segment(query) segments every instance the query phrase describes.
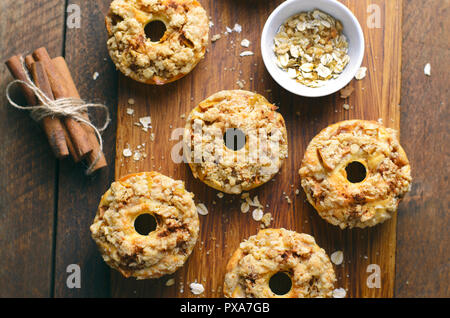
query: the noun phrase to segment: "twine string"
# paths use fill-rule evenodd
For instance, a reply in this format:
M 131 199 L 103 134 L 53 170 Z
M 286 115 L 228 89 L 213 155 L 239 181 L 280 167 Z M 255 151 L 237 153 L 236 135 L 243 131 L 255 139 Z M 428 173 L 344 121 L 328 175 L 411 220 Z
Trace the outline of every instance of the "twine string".
M 38 122 L 45 118 L 50 116 L 55 117 L 69 117 L 89 127 L 94 131 L 99 143 L 99 151 L 95 159 L 88 167 L 86 171 L 86 175 L 90 175 L 101 156 L 103 149 L 103 140 L 101 134 L 108 126 L 111 120 L 109 110 L 106 105 L 94 103 L 88 103 L 81 99 L 75 98 L 64 98 L 53 100 L 46 96 L 42 90 L 33 83 L 29 76 L 22 59 L 22 66 L 27 77 L 27 81 L 15 80 L 8 84 L 6 91 L 6 97 L 10 104 L 17 109 L 29 111 L 32 119 Z M 25 86 L 31 90 L 40 101 L 41 105 L 29 106 L 20 105 L 12 100 L 10 92 L 11 87 L 17 84 L 20 84 Z M 99 126 L 94 125 L 87 119 L 84 116 L 90 108 L 94 108 L 104 111 L 105 115 L 105 119 L 103 125 Z

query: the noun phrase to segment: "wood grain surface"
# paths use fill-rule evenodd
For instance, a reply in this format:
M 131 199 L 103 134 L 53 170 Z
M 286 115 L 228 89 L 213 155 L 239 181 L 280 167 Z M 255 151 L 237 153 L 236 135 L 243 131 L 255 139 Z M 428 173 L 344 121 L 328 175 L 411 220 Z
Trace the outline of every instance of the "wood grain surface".
M 258 232 L 261 223 L 253 221 L 251 213 L 241 214 L 239 196 L 226 195 L 223 199 L 217 197 L 217 192 L 195 179 L 186 164 L 174 162 L 170 154 L 180 141 L 176 128 L 184 128 L 185 116 L 201 101 L 215 92 L 225 89 L 238 89 L 237 80 L 245 82 L 244 89 L 258 92 L 280 107 L 280 111 L 286 121 L 290 149 L 288 158 L 274 181 L 250 192 L 252 197 L 257 194 L 265 212 L 271 212 L 274 219 L 270 227 L 277 228 L 282 227 L 313 235 L 320 246 L 330 254 L 338 249 L 344 251 L 344 265 L 334 266 L 338 279 L 336 286 L 347 289 L 349 297 L 393 297 L 394 291 L 396 241 L 396 216 L 384 224 L 370 229 L 341 230 L 324 222 L 306 201 L 302 189 L 297 197 L 294 190 L 301 189 L 298 171 L 305 149 L 309 142 L 320 130 L 333 123 L 347 119 L 383 120 L 386 126 L 399 129 L 400 116 L 401 52 L 401 0 L 389 1 L 374 1 L 349 0 L 343 1 L 355 14 L 361 23 L 366 39 L 366 52 L 363 64 L 368 68 L 368 75 L 364 80 L 352 82 L 356 92 L 347 100 L 341 99 L 338 94 L 323 98 L 313 99 L 301 98 L 287 92 L 274 83 L 266 71 L 261 58 L 259 37 L 267 17 L 281 1 L 262 2 L 254 1 L 201 1 L 214 23 L 210 34 L 222 33 L 222 38 L 210 46 L 206 57 L 191 74 L 173 84 L 160 87 L 142 85 L 122 76 L 119 81 L 116 171 L 116 179 L 132 172 L 155 170 L 174 178 L 184 180 L 188 189 L 195 194 L 196 201 L 204 203 L 209 209 L 208 216 L 200 216 L 201 227 L 199 241 L 186 265 L 173 276 L 176 282 L 173 287 L 164 287 L 168 277 L 142 282 L 123 278 L 116 272 L 112 273 L 112 296 L 193 297 L 188 284 L 197 281 L 205 285 L 205 293 L 199 297 L 222 297 L 222 288 L 226 263 L 241 241 Z M 367 268 L 368 264 L 378 264 L 381 270 L 381 288 L 368 288 L 366 282 L 368 277 Z M 381 13 L 381 28 L 368 28 L 368 4 L 377 4 Z M 125 148 L 135 149 L 143 143 L 148 156 L 138 161 L 122 156 Z M 143 116 L 151 116 L 155 142 L 150 141 L 150 132 L 144 132 L 134 124 Z M 251 57 L 240 57 L 239 53 L 246 49 L 238 45 L 244 37 L 252 42 L 249 49 L 256 53 Z M 244 31 L 224 36 L 225 26 L 233 27 L 235 23 L 241 24 Z M 135 111 L 133 116 L 127 115 L 127 110 L 131 106 Z M 342 107 L 345 102 L 352 106 L 348 112 Z M 132 107 L 128 102 L 130 98 L 136 101 Z M 293 203 L 287 202 L 286 194 Z
M 162 296 L 157 282 L 127 282 L 127 290 L 121 293 L 117 288 L 122 286 L 122 280 L 116 277 L 110 285 L 110 270 L 103 262 L 90 236 L 88 228 L 93 219 L 100 197 L 114 179 L 115 136 L 117 95 L 117 75 L 106 51 L 106 34 L 103 21 L 111 0 L 94 1 L 68 0 L 64 1 L 42 0 L 30 1 L 0 0 L 0 54 L 2 62 L 14 54 L 31 51 L 45 45 L 52 56 L 65 55 L 81 96 L 87 100 L 104 102 L 111 107 L 113 122 L 105 134 L 105 151 L 110 168 L 87 180 L 83 175 L 83 168 L 68 160 L 59 164 L 53 158 L 45 136 L 25 112 L 17 111 L 9 106 L 3 93 L 0 103 L 0 297 L 55 297 Z M 449 156 L 449 109 L 448 105 L 449 53 L 447 40 L 450 36 L 448 20 L 449 0 L 403 0 L 403 31 L 401 117 L 402 144 L 407 152 L 412 165 L 414 181 L 412 190 L 399 207 L 397 231 L 397 247 L 394 297 L 450 297 L 449 202 L 448 162 Z M 295 98 L 281 103 L 280 93 L 268 94 L 262 91 L 272 102 L 279 102 L 284 117 L 295 109 L 313 112 L 317 120 L 298 128 L 307 135 L 300 145 L 290 143 L 304 150 L 307 141 L 325 125 L 324 120 L 334 109 L 327 99 L 313 103 Z M 245 25 L 243 37 L 251 33 L 254 20 L 245 23 L 222 9 L 227 2 L 246 10 L 263 10 L 256 0 L 244 0 L 256 4 L 249 9 L 242 0 L 200 1 L 210 8 L 210 13 L 216 25 L 211 34 L 222 31 L 227 23 L 231 26 L 236 22 Z M 325 230 L 319 225 L 323 223 L 299 197 L 294 204 L 305 206 L 295 218 L 309 222 L 309 229 L 305 223 L 300 229 L 320 237 Z M 71 4 L 77 4 L 81 10 L 81 29 L 69 29 L 64 22 L 65 8 Z M 66 285 L 67 274 L 66 269 L 69 264 L 79 264 L 82 272 L 82 284 L 80 289 L 69 289 Z M 2 92 L 11 78 L 5 66 L 0 62 L 0 88 Z M 234 83 L 240 76 L 222 71 L 219 78 L 232 76 L 225 88 L 236 88 Z M 253 77 L 270 81 L 261 65 L 254 69 L 260 71 Z M 197 71 L 204 76 L 206 59 L 185 81 L 190 81 Z M 204 194 L 196 194 L 201 199 L 214 198 L 215 192 L 204 188 Z M 429 62 L 432 66 L 432 77 L 423 75 L 423 66 Z M 210 92 L 198 92 L 188 109 Z M 341 247 L 341 241 L 325 246 L 328 252 Z M 248 84 L 247 89 L 265 89 L 265 85 Z M 186 167 L 182 167 L 183 178 L 193 178 Z M 248 218 L 249 233 L 256 229 L 255 222 Z M 170 115 L 165 118 L 168 124 L 174 119 L 181 123 L 178 116 Z M 219 42 L 215 44 L 227 49 L 231 44 Z M 95 82 L 92 77 L 96 70 L 100 76 Z M 210 46 L 211 53 L 216 54 L 215 46 Z M 277 88 L 274 83 L 266 84 L 270 88 Z M 242 79 L 248 78 L 250 73 L 243 73 Z M 192 297 L 189 292 L 185 290 L 184 297 Z M 223 263 L 229 260 L 224 251 Z M 257 53 L 257 47 L 254 43 L 251 48 Z M 276 5 L 266 5 L 268 11 Z M 303 124 L 305 119 L 300 117 L 298 122 Z M 238 49 L 229 54 L 237 55 Z M 303 219 L 305 215 L 314 220 Z M 240 66 L 237 56 L 234 61 Z
M 449 94 L 450 68 L 448 64 L 450 57 L 449 44 L 441 39 L 450 39 L 450 24 L 447 22 L 450 16 L 450 1 L 411 1 L 404 1 L 402 89 L 401 112 L 402 141 L 412 166 L 413 179 L 412 190 L 400 207 L 398 218 L 396 275 L 396 297 L 450 297 L 450 185 L 449 181 L 450 143 L 450 129 Z M 431 63 L 432 73 L 430 77 L 424 75 L 424 65 Z M 416 26 L 420 26 L 419 33 Z
M 70 160 L 62 162 L 59 173 L 58 218 L 56 237 L 55 297 L 106 297 L 110 296 L 109 283 L 109 270 L 99 255 L 95 244 L 90 237 L 89 227 L 93 220 L 95 208 L 98 204 L 99 197 L 108 187 L 114 177 L 114 157 L 115 119 L 103 135 L 105 147 L 104 151 L 110 169 L 103 169 L 91 177 L 86 177 L 84 173 L 86 166 L 76 165 Z M 114 66 L 110 62 L 106 48 L 106 31 L 104 25 L 104 17 L 109 7 L 109 1 L 69 1 L 68 5 L 77 4 L 82 15 L 80 28 L 66 28 L 66 36 L 65 57 L 77 87 L 83 99 L 115 106 L 117 97 L 117 77 Z M 68 289 L 66 285 L 67 274 L 66 269 L 69 264 L 77 264 L 81 267 L 83 285 L 82 289 Z M 111 117 L 115 118 L 115 107 L 111 107 Z M 96 71 L 99 75 L 95 81 L 93 76 Z
M 6 85 L 13 79 L 3 64 L 0 70 L 0 90 L 2 94 L 0 98 L 0 148 L 0 265 L 0 297 L 12 296 L 31 297 L 51 297 L 53 286 L 53 230 L 56 211 L 55 207 L 57 163 L 46 140 L 45 134 L 40 132 L 40 127 L 24 112 L 18 111 L 7 105 L 5 94 Z M 54 54 L 61 54 L 64 26 L 64 3 L 56 0 L 38 2 L 24 1 L 0 1 L 0 58 L 2 62 L 13 55 L 30 52 L 33 46 L 45 45 Z M 14 96 L 25 105 L 24 101 L 16 89 Z

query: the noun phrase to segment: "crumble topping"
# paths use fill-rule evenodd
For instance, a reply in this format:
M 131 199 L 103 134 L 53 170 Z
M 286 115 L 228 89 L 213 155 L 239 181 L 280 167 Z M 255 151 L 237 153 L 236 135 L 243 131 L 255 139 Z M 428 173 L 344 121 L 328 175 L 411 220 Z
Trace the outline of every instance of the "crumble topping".
M 137 81 L 149 84 L 164 84 L 182 77 L 191 71 L 205 54 L 209 31 L 209 21 L 205 11 L 197 0 L 114 0 L 110 6 L 110 12 L 106 18 L 106 22 L 109 38 L 107 42 L 110 55 L 116 66 L 121 72 Z M 153 42 L 146 36 L 145 29 L 146 25 L 155 20 L 163 22 L 167 30 L 158 42 Z
M 183 182 L 175 180 L 155 172 L 148 172 L 131 175 L 113 183 L 108 191 L 103 195 L 94 221 L 90 228 L 94 240 L 97 244 L 106 263 L 127 277 L 133 276 L 139 279 L 157 278 L 174 272 L 182 266 L 192 251 L 197 239 L 199 230 L 199 222 L 193 198 L 193 194 L 186 191 Z M 134 227 L 135 220 L 142 214 L 150 214 L 155 218 L 157 225 L 155 230 L 146 235 L 139 234 Z

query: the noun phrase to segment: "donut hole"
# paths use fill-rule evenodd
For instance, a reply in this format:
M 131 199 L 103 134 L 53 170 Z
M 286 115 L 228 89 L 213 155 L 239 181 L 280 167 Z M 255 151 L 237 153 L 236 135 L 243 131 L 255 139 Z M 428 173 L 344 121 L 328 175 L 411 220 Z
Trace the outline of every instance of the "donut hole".
M 236 128 L 230 128 L 228 129 L 227 129 L 223 137 L 224 141 L 226 147 L 230 149 L 230 150 L 237 151 L 241 149 L 245 146 L 246 142 L 246 137 L 245 133 L 241 130 Z
M 149 39 L 153 42 L 159 42 L 164 35 L 167 29 L 165 23 L 159 20 L 155 20 L 150 22 L 146 25 L 144 29 L 146 37 Z
M 347 180 L 352 183 L 359 183 L 363 181 L 366 177 L 367 175 L 367 171 L 365 166 L 361 163 L 357 161 L 353 161 L 346 166 L 345 171 L 346 169 Z
M 269 281 L 269 286 L 272 292 L 277 295 L 284 295 L 288 293 L 291 290 L 292 286 L 292 281 L 290 277 L 287 273 L 283 272 L 278 272 L 271 277 Z
M 134 227 L 137 233 L 141 235 L 147 236 L 148 235 L 152 232 L 156 230 L 158 224 L 156 219 L 154 215 L 146 213 L 147 214 L 142 214 L 137 217 L 134 222 Z

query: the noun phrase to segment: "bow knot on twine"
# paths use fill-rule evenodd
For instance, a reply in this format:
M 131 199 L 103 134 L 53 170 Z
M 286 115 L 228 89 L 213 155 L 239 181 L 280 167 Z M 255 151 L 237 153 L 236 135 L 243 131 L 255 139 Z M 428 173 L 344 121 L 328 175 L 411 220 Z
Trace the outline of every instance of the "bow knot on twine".
M 103 150 L 103 140 L 101 134 L 108 126 L 111 120 L 109 110 L 106 105 L 94 103 L 88 103 L 82 99 L 69 97 L 70 98 L 62 98 L 55 100 L 50 98 L 38 87 L 34 83 L 29 76 L 24 64 L 22 63 L 23 70 L 27 77 L 27 81 L 15 80 L 9 83 L 6 89 L 6 97 L 10 104 L 17 109 L 29 111 L 31 116 L 34 121 L 39 122 L 47 117 L 70 117 L 78 122 L 90 127 L 94 131 L 99 143 L 99 151 L 94 161 L 87 167 L 86 174 L 89 175 L 93 172 L 94 167 L 100 158 Z M 28 106 L 19 105 L 11 99 L 10 89 L 16 84 L 20 84 L 25 86 L 32 91 L 40 103 L 40 105 Z M 91 123 L 86 114 L 90 108 L 99 109 L 105 113 L 103 125 L 97 126 Z

